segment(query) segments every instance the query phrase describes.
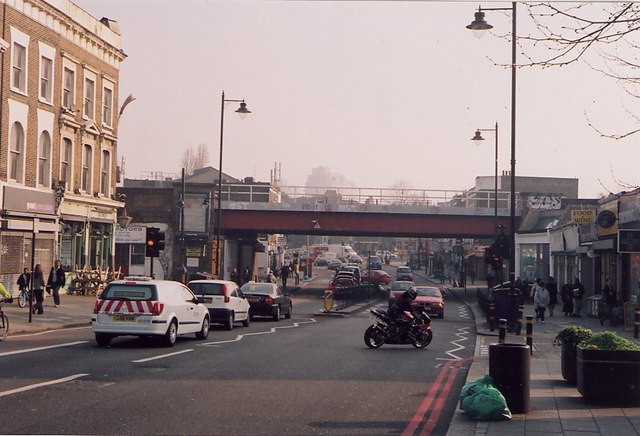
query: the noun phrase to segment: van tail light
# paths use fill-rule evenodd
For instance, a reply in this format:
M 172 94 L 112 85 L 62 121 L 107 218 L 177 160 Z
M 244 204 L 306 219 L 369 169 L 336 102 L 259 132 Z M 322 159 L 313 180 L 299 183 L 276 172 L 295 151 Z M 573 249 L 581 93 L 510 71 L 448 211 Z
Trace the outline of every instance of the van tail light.
M 269 305 L 273 304 L 273 299 L 271 297 L 267 296 L 264 301 L 265 301 L 265 303 Z
M 164 309 L 164 303 L 158 302 L 154 302 L 152 306 L 151 314 L 154 316 L 158 316 L 161 315 Z
M 228 294 L 228 289 L 226 284 L 223 284 L 222 286 L 222 290 L 224 297 L 224 301 L 225 303 L 229 303 L 230 302 L 230 298 Z
M 99 310 L 102 305 L 100 300 L 96 300 L 94 303 L 93 308 L 93 314 L 98 314 L 99 312 Z

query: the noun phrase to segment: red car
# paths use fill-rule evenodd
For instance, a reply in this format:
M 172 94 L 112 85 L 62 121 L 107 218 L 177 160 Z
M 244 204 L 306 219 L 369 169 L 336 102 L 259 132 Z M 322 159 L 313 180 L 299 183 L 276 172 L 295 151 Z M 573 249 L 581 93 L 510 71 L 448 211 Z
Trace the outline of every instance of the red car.
M 377 282 L 383 284 L 388 284 L 392 281 L 392 277 L 386 272 L 382 270 L 371 270 L 370 272 L 371 276 L 369 276 L 369 270 L 365 269 L 361 275 L 361 282 Z
M 444 309 L 445 305 L 442 293 L 437 287 L 427 286 L 417 286 L 416 289 L 418 294 L 414 302 L 417 306 L 421 306 L 425 308 L 428 314 L 432 314 L 437 316 L 440 318 L 444 318 Z

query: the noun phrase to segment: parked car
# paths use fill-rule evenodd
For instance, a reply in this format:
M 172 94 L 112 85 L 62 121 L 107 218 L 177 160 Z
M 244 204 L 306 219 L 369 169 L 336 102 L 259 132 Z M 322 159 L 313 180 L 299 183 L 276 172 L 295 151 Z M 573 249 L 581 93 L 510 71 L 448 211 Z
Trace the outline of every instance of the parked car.
M 367 282 L 377 282 L 383 284 L 388 284 L 392 281 L 392 277 L 386 272 L 382 270 L 371 270 L 370 272 L 371 276 L 369 276 L 369 270 L 364 270 L 361 277 L 361 281 L 364 283 Z
M 407 266 L 400 266 L 397 268 L 396 275 L 396 280 L 399 281 L 405 280 L 406 281 L 412 281 L 413 279 L 413 274 L 411 268 Z
M 370 256 L 368 262 L 368 269 L 375 270 L 381 270 L 382 268 L 382 261 L 380 257 L 376 256 Z
M 116 336 L 159 337 L 165 346 L 170 347 L 174 345 L 178 335 L 195 334 L 196 338 L 202 340 L 208 338 L 210 317 L 207 309 L 189 289 L 179 282 L 159 280 L 111 281 L 95 301 L 91 323 L 97 345 L 107 347 Z
M 291 318 L 293 308 L 292 302 L 288 295 L 283 293 L 278 285 L 270 283 L 264 283 L 250 282 L 243 285 L 241 290 L 247 299 L 250 305 L 249 314 L 251 320 L 256 316 L 262 316 L 271 317 L 274 321 L 278 321 L 283 313 L 286 319 Z
M 243 326 L 248 327 L 250 322 L 249 315 L 249 303 L 244 296 L 236 283 L 232 281 L 220 280 L 193 280 L 187 285 L 191 290 L 208 309 L 212 323 L 223 324 L 227 330 L 232 330 L 235 322 L 241 321 Z
M 329 262 L 327 268 L 330 270 L 338 271 L 342 266 L 343 265 L 342 261 L 338 260 L 339 259 L 334 259 Z
M 327 266 L 328 264 L 328 259 L 327 259 L 323 257 L 317 257 L 314 261 L 314 265 L 317 266 Z
M 418 294 L 414 302 L 415 305 L 424 307 L 429 314 L 438 316 L 440 318 L 444 318 L 444 312 L 445 304 L 443 296 L 439 288 L 430 286 L 417 286 L 416 289 Z

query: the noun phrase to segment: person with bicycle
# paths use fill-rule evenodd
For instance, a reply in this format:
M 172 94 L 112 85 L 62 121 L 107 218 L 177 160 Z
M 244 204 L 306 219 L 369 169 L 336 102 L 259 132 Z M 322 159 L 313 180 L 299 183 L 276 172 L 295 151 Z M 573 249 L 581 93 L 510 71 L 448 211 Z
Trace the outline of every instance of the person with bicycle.
M 28 291 L 31 278 L 31 275 L 28 268 L 24 268 L 23 272 L 19 277 L 16 284 L 18 285 L 20 291 Z

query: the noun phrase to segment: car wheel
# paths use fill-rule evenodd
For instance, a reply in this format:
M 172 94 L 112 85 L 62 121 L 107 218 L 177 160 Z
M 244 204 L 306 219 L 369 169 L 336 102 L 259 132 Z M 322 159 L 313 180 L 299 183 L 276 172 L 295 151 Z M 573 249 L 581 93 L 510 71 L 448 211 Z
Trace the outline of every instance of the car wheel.
M 243 328 L 244 327 L 249 327 L 251 318 L 248 314 L 246 318 L 246 319 L 242 321 Z
M 210 317 L 206 316 L 205 317 L 202 324 L 201 330 L 195 334 L 196 338 L 197 339 L 202 340 L 207 339 L 209 333 L 210 325 L 209 318 Z
M 102 347 L 106 347 L 110 344 L 112 337 L 111 335 L 102 333 L 95 333 L 95 339 L 97 344 Z
M 162 344 L 166 347 L 172 347 L 175 343 L 177 339 L 177 335 L 178 329 L 177 322 L 174 318 L 170 323 L 168 328 L 166 332 L 162 337 Z
M 234 316 L 233 312 L 229 312 L 227 315 L 227 319 L 225 321 L 224 326 L 225 324 L 225 329 L 229 331 L 233 329 L 234 321 Z
M 285 317 L 286 319 L 290 319 L 292 315 L 292 306 L 290 303 L 287 313 L 286 312 Z
M 279 321 L 280 319 L 280 308 L 278 305 L 275 309 L 275 311 L 272 317 L 273 319 L 273 321 Z

